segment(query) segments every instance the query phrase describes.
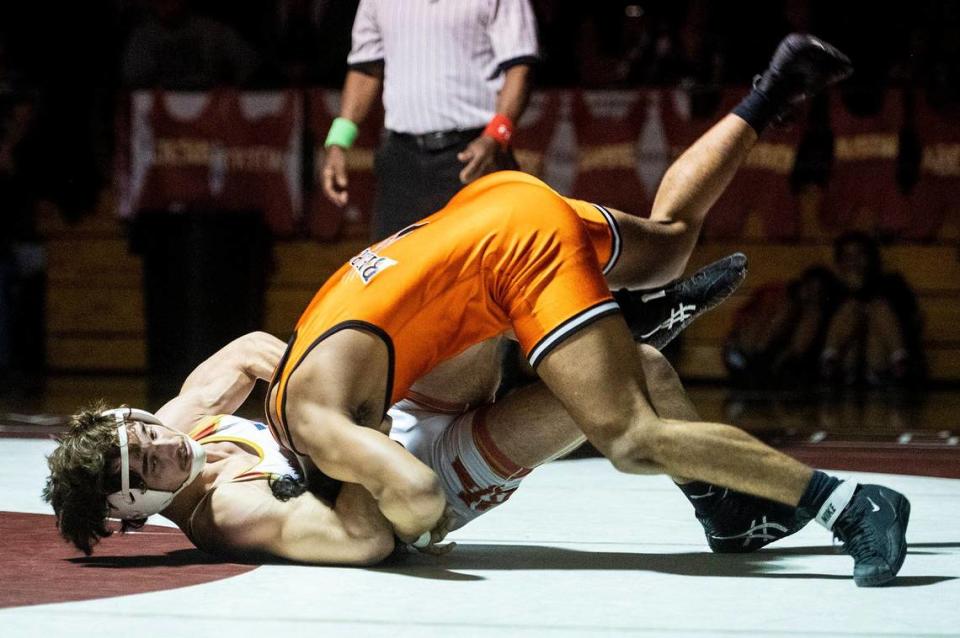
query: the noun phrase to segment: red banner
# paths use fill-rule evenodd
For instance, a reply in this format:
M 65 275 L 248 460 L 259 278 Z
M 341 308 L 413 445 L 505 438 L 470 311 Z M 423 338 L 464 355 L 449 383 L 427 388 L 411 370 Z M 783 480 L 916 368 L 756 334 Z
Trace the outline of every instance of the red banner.
M 199 93 L 160 92 L 137 92 L 131 95 L 127 117 L 120 127 L 126 134 L 117 141 L 120 152 L 117 163 L 121 215 L 128 216 L 140 210 L 196 211 L 261 210 L 270 228 L 278 235 L 293 234 L 302 211 L 302 95 L 296 91 L 242 93 L 225 90 Z
M 571 120 L 569 92 L 553 91 L 534 93 L 525 112 L 518 122 L 513 139 L 514 152 L 522 170 L 553 183 L 564 182 L 563 174 L 572 175 L 575 158 L 575 134 Z M 560 134 L 558 129 L 564 126 L 564 133 Z M 572 178 L 567 181 L 572 184 Z
M 910 228 L 903 234 L 914 239 L 933 239 L 950 216 L 960 214 L 960 111 L 957 107 L 947 108 L 933 108 L 920 99 L 917 106 L 916 128 L 922 150 L 919 178 L 909 198 L 909 203 L 913 220 Z
M 846 108 L 839 93 L 832 95 L 831 124 L 834 135 L 834 161 L 820 213 L 821 223 L 827 228 L 838 230 L 854 228 L 895 234 L 904 231 L 909 221 L 907 203 L 896 182 L 896 165 L 899 148 L 899 133 L 903 123 L 901 93 L 891 91 L 885 97 L 878 113 L 864 116 L 856 115 Z
M 649 208 L 648 197 L 638 176 L 637 143 L 647 110 L 645 94 L 637 91 L 588 91 L 574 93 L 572 108 L 573 120 L 578 142 L 577 148 L 576 175 L 571 194 L 578 199 L 601 203 L 620 210 L 645 214 Z
M 143 93 L 132 94 L 117 145 L 122 214 L 129 215 L 140 209 L 261 209 L 275 232 L 285 236 L 300 230 L 319 240 L 366 236 L 374 198 L 374 161 L 383 122 L 379 105 L 361 126 L 357 144 L 348 152 L 349 204 L 341 209 L 330 203 L 322 193 L 323 142 L 333 117 L 339 112 L 339 91 L 318 90 L 265 93 Z M 790 191 L 790 177 L 805 128 L 802 121 L 790 128 L 766 130 L 707 219 L 703 235 L 709 239 L 761 238 L 781 241 L 857 228 L 918 240 L 935 239 L 960 199 L 960 125 L 957 114 L 938 111 L 918 99 L 913 122 L 904 122 L 902 93 L 890 90 L 878 114 L 864 117 L 851 114 L 837 94 L 832 96 L 830 123 L 834 141 L 832 168 L 821 202 L 806 197 L 801 221 L 799 198 Z M 731 89 L 693 96 L 683 89 L 645 89 L 626 91 L 557 90 L 535 93 L 513 139 L 521 168 L 541 177 L 561 193 L 601 203 L 635 214 L 648 215 L 660 180 L 671 163 L 737 103 L 745 90 Z M 918 179 L 903 187 L 896 181 L 902 127 L 913 123 L 922 148 Z M 303 164 L 312 158 L 313 174 L 303 183 Z M 301 148 L 302 139 L 310 140 L 313 146 Z

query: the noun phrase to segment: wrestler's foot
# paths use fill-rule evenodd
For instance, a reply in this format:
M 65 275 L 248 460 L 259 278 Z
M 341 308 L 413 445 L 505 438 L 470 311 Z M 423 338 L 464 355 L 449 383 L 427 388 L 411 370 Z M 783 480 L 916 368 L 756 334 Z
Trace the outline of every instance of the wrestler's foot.
M 812 517 L 795 508 L 776 502 L 701 482 L 695 482 L 679 486 L 694 506 L 697 519 L 702 524 L 709 547 L 715 553 L 745 553 L 752 552 L 798 531 L 808 523 Z
M 905 534 L 909 519 L 910 503 L 902 494 L 881 486 L 868 484 L 858 486 L 853 498 L 833 526 L 834 535 L 844 543 L 844 550 L 854 558 L 854 582 L 861 587 L 881 586 L 893 580 L 903 564 L 907 550 Z
M 642 290 L 621 289 L 613 293 L 635 340 L 661 350 L 700 315 L 721 303 L 735 291 L 745 278 L 747 270 L 747 257 L 741 253 L 734 253 L 703 268 L 688 278 L 676 280 L 661 288 Z
M 766 71 L 755 78 L 754 87 L 768 99 L 775 110 L 772 120 L 781 121 L 788 118 L 795 107 L 827 87 L 848 77 L 853 71 L 853 66 L 849 58 L 833 46 L 813 36 L 794 33 L 784 38 L 776 50 Z

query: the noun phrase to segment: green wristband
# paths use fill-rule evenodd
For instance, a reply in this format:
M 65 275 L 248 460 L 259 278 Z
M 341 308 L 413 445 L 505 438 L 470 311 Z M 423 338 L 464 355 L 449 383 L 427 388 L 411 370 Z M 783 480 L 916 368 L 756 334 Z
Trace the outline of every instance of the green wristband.
M 342 117 L 338 117 L 333 120 L 324 144 L 325 148 L 334 145 L 347 149 L 351 147 L 356 139 L 358 132 L 358 127 L 354 122 Z

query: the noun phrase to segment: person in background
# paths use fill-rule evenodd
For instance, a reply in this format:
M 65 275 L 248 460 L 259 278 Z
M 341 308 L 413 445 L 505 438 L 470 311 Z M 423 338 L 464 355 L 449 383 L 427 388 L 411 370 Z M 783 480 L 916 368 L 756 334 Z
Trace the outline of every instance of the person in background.
M 219 85 L 242 86 L 253 78 L 261 66 L 260 56 L 237 32 L 227 25 L 192 13 L 189 0 L 151 0 L 152 17 L 133 31 L 127 42 L 122 64 L 122 81 L 128 88 L 161 88 L 175 90 L 192 90 L 213 88 Z
M 738 310 L 733 321 L 733 328 L 724 346 L 724 359 L 734 384 L 741 387 L 803 387 L 816 382 L 819 377 L 819 357 L 824 345 L 828 325 L 842 291 L 833 273 L 826 266 L 812 266 L 804 271 L 799 278 L 784 282 L 774 282 L 756 289 Z
M 885 272 L 877 241 L 862 232 L 849 232 L 838 237 L 834 244 L 834 263 L 837 275 L 844 289 L 842 301 L 830 320 L 820 361 L 823 380 L 853 385 L 863 383 L 870 385 L 892 384 L 897 385 L 916 383 L 922 379 L 924 368 L 921 342 L 923 321 L 915 295 L 900 273 Z
M 349 196 L 347 152 L 357 135 L 357 129 L 383 89 L 386 135 L 374 161 L 377 183 L 373 218 L 372 239 L 381 240 L 424 216 L 439 209 L 464 185 L 493 170 L 518 168 L 509 146 L 514 127 L 525 109 L 529 94 L 531 66 L 538 58 L 535 19 L 528 0 L 451 2 L 447 0 L 410 0 L 400 3 L 383 0 L 361 0 L 356 14 L 340 113 L 332 124 L 325 142 L 326 156 L 321 173 L 324 194 L 337 206 L 346 206 Z

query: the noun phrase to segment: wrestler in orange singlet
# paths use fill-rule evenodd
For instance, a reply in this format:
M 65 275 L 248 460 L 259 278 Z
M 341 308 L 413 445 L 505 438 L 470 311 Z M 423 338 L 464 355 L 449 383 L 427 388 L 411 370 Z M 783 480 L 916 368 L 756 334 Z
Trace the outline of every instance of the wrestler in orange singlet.
M 272 385 L 278 387 L 277 400 L 267 411 L 277 438 L 296 452 L 285 424 L 286 385 L 302 359 L 322 340 L 346 328 L 368 331 L 383 339 L 391 353 L 384 407 L 404 397 L 412 384 L 436 365 L 475 344 L 512 328 L 533 366 L 567 335 L 595 320 L 618 311 L 603 275 L 616 261 L 619 244 L 615 220 L 604 207 L 560 196 L 540 180 L 521 172 L 505 171 L 486 176 L 463 189 L 444 209 L 361 252 L 337 271 L 317 293 L 301 317 Z

